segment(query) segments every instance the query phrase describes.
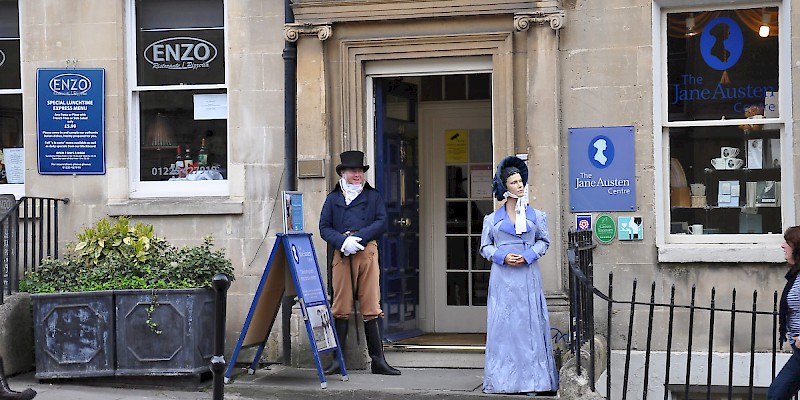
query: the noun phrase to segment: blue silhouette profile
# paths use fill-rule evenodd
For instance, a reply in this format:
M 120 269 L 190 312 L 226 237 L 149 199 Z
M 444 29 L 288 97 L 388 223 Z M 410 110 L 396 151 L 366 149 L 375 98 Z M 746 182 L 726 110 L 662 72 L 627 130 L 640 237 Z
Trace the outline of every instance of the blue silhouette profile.
M 743 36 L 741 28 L 735 21 L 728 17 L 717 17 L 709 22 L 705 27 L 700 38 L 700 51 L 703 59 L 708 66 L 716 70 L 726 70 L 737 63 L 742 54 L 743 48 Z
M 608 167 L 613 161 L 615 153 L 614 145 L 611 139 L 603 135 L 598 135 L 591 140 L 588 149 L 588 154 L 590 162 L 596 167 L 602 169 Z

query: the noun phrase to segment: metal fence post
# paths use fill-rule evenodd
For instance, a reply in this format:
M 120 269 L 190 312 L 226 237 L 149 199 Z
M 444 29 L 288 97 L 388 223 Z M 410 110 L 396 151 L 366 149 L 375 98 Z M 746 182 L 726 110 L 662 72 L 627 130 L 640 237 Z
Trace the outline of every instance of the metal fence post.
M 221 273 L 214 276 L 212 282 L 212 286 L 216 293 L 215 298 L 215 310 L 214 355 L 211 360 L 211 368 L 213 375 L 213 400 L 222 400 L 224 397 L 224 384 L 223 380 L 226 367 L 226 363 L 224 357 L 225 333 L 226 311 L 226 295 L 227 291 L 230 286 L 230 281 L 227 275 Z

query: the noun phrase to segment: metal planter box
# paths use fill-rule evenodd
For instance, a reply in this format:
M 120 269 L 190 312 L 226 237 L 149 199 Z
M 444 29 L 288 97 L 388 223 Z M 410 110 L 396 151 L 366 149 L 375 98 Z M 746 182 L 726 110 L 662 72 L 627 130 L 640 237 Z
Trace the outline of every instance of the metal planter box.
M 58 378 L 113 376 L 116 363 L 114 308 L 113 291 L 88 292 L 48 294 L 31 294 L 35 345 L 36 379 Z
M 32 295 L 37 379 L 94 377 L 107 376 L 163 376 L 198 375 L 210 370 L 210 359 L 213 354 L 213 332 L 214 298 L 212 289 L 170 289 L 166 290 L 126 290 Z M 156 325 L 152 328 L 147 324 L 148 319 Z M 148 311 L 153 303 L 152 312 Z
M 213 355 L 214 321 L 214 297 L 212 289 L 170 289 L 168 290 L 129 290 L 115 291 L 117 321 L 116 326 L 116 375 L 136 376 L 149 375 L 165 376 L 174 375 L 197 375 L 210 370 L 210 360 Z M 149 306 L 154 303 L 151 315 L 152 322 L 156 324 L 152 329 L 147 323 Z

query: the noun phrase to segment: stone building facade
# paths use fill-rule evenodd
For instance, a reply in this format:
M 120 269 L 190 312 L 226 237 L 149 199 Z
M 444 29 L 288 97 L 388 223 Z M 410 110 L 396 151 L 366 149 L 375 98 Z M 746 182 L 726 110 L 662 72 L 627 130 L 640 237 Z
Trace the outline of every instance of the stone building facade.
M 362 149 L 373 167 L 368 178 L 387 196 L 392 228 L 383 248 L 386 333 L 398 339 L 421 332 L 484 332 L 488 267 L 477 254 L 481 216 L 496 207 L 487 188 L 497 161 L 509 153 L 528 157 L 532 205 L 547 212 L 552 245 L 541 264 L 554 326 L 567 330 L 566 233 L 576 227 L 576 213 L 591 214 L 594 223 L 605 213 L 619 226 L 608 244 L 599 244 L 594 255 L 597 287 L 607 285 L 607 272 L 615 272 L 615 287 L 630 287 L 633 280 L 656 283 L 661 300 L 673 283 L 684 300 L 695 283 L 699 292 L 757 291 L 770 294 L 782 286 L 782 230 L 797 223 L 797 179 L 793 168 L 800 146 L 794 136 L 795 65 L 797 0 L 767 2 L 662 0 L 500 0 L 489 3 L 473 0 L 291 1 L 294 22 L 284 23 L 284 4 L 254 0 L 1 1 L 0 59 L 0 116 L 11 122 L 0 124 L 4 146 L 24 149 L 24 183 L 5 183 L 6 191 L 21 195 L 71 198 L 64 213 L 67 234 L 104 215 L 126 215 L 154 224 L 162 236 L 186 244 L 212 233 L 233 259 L 238 278 L 231 288 L 228 315 L 229 346 L 238 336 L 276 234 L 282 231 L 280 192 L 284 189 L 284 43 L 297 45 L 297 88 L 297 190 L 304 193 L 306 230 L 313 233 L 326 192 L 336 183 L 335 165 L 342 150 Z M 105 72 L 105 174 L 40 174 L 37 117 L 37 69 L 103 68 Z M 627 162 L 612 173 L 590 148 L 574 150 L 591 133 L 616 142 L 616 154 L 604 147 L 604 154 Z M 206 169 L 176 171 L 175 155 L 196 160 L 201 144 L 207 153 Z M 279 358 L 279 323 L 267 357 Z M 321 266 L 326 264 L 325 244 L 314 236 Z M 764 295 L 761 306 L 770 307 L 771 296 Z M 612 348 L 626 338 L 611 338 Z

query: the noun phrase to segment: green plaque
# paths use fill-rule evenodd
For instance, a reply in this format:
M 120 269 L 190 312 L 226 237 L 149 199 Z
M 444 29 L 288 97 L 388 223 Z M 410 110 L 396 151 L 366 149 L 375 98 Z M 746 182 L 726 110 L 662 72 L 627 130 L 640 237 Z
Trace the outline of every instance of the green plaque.
M 597 238 L 599 242 L 604 243 L 609 243 L 613 240 L 616 235 L 616 226 L 613 219 L 608 215 L 605 214 L 598 217 L 595 223 L 594 231 Z

